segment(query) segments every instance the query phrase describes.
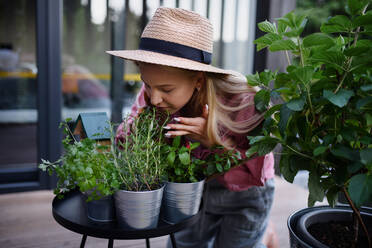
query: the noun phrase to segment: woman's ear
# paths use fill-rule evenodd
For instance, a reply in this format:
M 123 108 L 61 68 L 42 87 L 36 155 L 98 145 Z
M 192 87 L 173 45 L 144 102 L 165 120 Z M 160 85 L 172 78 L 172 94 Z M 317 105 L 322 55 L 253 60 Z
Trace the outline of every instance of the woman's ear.
M 196 82 L 196 89 L 199 91 L 205 83 L 205 73 L 203 72 L 198 72 L 195 78 Z

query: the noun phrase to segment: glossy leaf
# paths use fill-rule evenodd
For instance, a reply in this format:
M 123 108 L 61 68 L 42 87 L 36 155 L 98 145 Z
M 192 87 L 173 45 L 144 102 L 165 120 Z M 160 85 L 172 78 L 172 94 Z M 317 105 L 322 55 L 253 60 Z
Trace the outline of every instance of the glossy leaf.
M 298 99 L 293 99 L 287 103 L 287 107 L 291 110 L 296 111 L 302 111 L 305 103 L 305 99 L 303 98 L 296 98 Z
M 341 108 L 342 107 L 344 107 L 348 102 L 353 95 L 354 97 L 354 92 L 350 90 L 348 90 L 340 89 L 335 95 L 332 91 L 326 90 L 323 91 L 323 97 L 325 98 L 335 105 Z
M 326 45 L 327 46 L 331 46 L 335 44 L 334 39 L 330 36 L 326 34 L 322 33 L 315 33 L 307 36 L 303 39 L 303 43 L 305 47 L 309 47 L 322 45 L 322 46 Z
M 276 27 L 275 24 L 273 24 L 269 22 L 266 19 L 266 21 L 258 23 L 258 28 L 262 31 L 268 33 L 277 33 Z
M 292 40 L 276 40 L 278 41 L 274 41 L 269 47 L 269 50 L 272 52 L 280 51 L 285 50 L 295 50 L 297 46 L 296 45 Z
M 348 192 L 352 200 L 356 206 L 357 207 L 359 207 L 369 199 L 372 197 L 372 177 L 371 175 L 363 174 L 357 174 L 351 178 L 350 183 L 348 188 Z
M 266 90 L 259 90 L 261 91 L 257 92 L 254 98 L 255 105 L 257 110 L 261 112 L 264 112 L 267 108 L 269 104 L 270 100 L 270 92 Z

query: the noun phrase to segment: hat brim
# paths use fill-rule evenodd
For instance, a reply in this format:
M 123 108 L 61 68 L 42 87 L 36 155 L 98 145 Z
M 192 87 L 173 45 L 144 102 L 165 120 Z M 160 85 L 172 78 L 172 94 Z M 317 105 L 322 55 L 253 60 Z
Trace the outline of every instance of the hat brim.
M 169 55 L 143 50 L 116 50 L 114 51 L 106 51 L 106 53 L 128 60 L 149 63 L 186 69 L 197 71 L 201 71 L 213 73 L 224 74 L 228 75 L 239 76 L 240 73 L 230 70 L 226 70 L 215 67 L 211 65 L 205 64 L 187 59 Z

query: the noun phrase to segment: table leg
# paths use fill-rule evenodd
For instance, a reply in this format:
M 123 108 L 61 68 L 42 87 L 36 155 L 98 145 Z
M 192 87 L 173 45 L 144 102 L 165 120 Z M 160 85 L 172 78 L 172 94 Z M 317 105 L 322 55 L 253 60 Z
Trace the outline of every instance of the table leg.
M 146 238 L 146 248 L 150 248 L 150 245 L 149 238 Z
M 172 246 L 173 248 L 177 248 L 176 241 L 174 235 L 174 233 L 172 233 L 170 234 Z
M 114 240 L 113 239 L 109 239 L 108 246 L 108 248 L 113 248 L 113 244 Z
M 87 238 L 87 236 L 85 233 L 82 238 L 82 239 L 81 243 L 80 248 L 84 248 L 85 247 L 85 243 Z

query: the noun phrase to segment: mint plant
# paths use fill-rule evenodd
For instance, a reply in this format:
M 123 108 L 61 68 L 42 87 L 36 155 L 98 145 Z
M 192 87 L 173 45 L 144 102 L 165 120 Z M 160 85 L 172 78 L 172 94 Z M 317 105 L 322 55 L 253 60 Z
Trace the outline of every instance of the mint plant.
M 251 146 L 246 156 L 263 155 L 272 151 L 277 144 L 281 144 L 282 148 L 280 164 L 280 171 L 287 181 L 292 182 L 299 169 L 309 171 L 308 187 L 309 191 L 308 205 L 313 206 L 316 201 L 321 201 L 326 196 L 330 205 L 334 206 L 338 193 L 343 192 L 368 238 L 371 247 L 370 238 L 359 214 L 359 207 L 368 200 L 372 199 L 372 59 L 372 11 L 368 10 L 368 0 L 347 0 L 346 14 L 331 17 L 321 25 L 321 32 L 302 37 L 301 34 L 307 22 L 306 16 L 291 12 L 271 23 L 267 21 L 259 23 L 258 28 L 267 33 L 255 41 L 258 50 L 267 48 L 272 52 L 283 51 L 286 55 L 288 64 L 285 72 L 272 71 L 266 70 L 247 77 L 249 85 L 262 88 L 255 96 L 255 103 L 258 110 L 266 114 L 261 135 L 249 137 Z M 277 103 L 270 106 L 270 100 Z
M 206 162 L 202 160 L 196 158 L 192 155 L 192 151 L 201 145 L 197 142 L 193 143 L 188 141 L 185 145 L 181 145 L 181 136 L 176 136 L 173 140 L 171 145 L 164 146 L 163 151 L 166 156 L 167 168 L 167 180 L 171 182 L 184 183 L 190 183 L 197 182 L 203 179 L 204 177 L 202 172 L 203 166 Z
M 61 123 L 60 128 L 64 126 L 65 137 L 62 142 L 65 150 L 64 154 L 57 161 L 52 162 L 42 159 L 42 163 L 38 166 L 41 170 L 46 171 L 51 175 L 55 172 L 58 177 L 57 185 L 53 192 L 60 198 L 62 198 L 64 193 L 77 188 L 82 192 L 89 192 L 87 201 L 101 198 L 101 197 L 113 194 L 119 186 L 119 182 L 114 165 L 114 157 L 108 146 L 99 144 L 94 140 L 86 138 L 79 141 L 75 140 L 67 123 L 71 119 L 67 119 L 66 121 Z

